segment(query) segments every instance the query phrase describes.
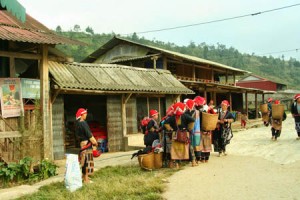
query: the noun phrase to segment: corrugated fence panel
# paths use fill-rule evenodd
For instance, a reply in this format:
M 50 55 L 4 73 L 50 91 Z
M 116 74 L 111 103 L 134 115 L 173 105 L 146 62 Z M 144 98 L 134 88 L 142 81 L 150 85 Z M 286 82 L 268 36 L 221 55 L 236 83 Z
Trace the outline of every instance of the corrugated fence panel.
M 65 158 L 64 157 L 65 152 L 64 143 L 64 127 L 63 118 L 64 114 L 63 109 L 64 111 L 64 104 L 63 97 L 62 95 L 58 95 L 53 105 L 52 110 L 52 118 L 53 138 L 53 147 L 54 159 L 56 160 Z
M 138 129 L 137 120 L 138 122 L 137 116 L 136 97 L 134 97 L 129 99 L 126 105 L 126 116 L 127 130 L 127 134 L 133 134 L 138 132 L 137 127 Z
M 108 141 L 108 145 L 109 151 L 121 151 L 122 149 L 123 140 L 122 125 L 121 106 L 121 96 L 119 95 L 117 96 L 107 96 L 107 123 Z

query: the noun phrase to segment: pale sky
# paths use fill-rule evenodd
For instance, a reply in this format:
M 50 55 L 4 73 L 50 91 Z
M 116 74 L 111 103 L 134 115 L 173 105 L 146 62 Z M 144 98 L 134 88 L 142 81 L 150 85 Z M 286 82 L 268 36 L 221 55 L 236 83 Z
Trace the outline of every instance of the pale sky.
M 88 26 L 92 27 L 95 33 L 111 33 L 124 34 L 186 25 L 245 15 L 278 8 L 300 3 L 300 0 L 191 0 L 110 0 L 106 1 L 94 0 L 18 0 L 25 8 L 27 13 L 48 27 L 53 30 L 59 25 L 65 30 L 71 30 L 77 23 L 83 31 Z M 153 39 L 165 42 L 170 42 L 180 46 L 187 45 L 191 42 L 198 44 L 204 42 L 210 45 L 224 44 L 227 48 L 233 47 L 244 53 L 254 53 L 259 56 L 266 53 L 293 50 L 289 52 L 272 54 L 273 57 L 278 57 L 284 54 L 286 58 L 293 57 L 300 61 L 300 6 L 293 7 L 250 17 L 246 17 L 232 20 L 166 31 L 143 34 L 139 35 L 151 40 Z

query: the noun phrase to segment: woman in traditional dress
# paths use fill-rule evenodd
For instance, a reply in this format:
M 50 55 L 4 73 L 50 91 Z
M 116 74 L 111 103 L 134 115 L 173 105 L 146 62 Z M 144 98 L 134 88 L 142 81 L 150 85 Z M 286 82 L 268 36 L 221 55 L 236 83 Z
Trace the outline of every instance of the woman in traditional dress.
M 298 137 L 295 139 L 300 140 L 300 94 L 296 94 L 294 97 L 294 101 L 292 105 L 291 106 L 291 112 L 293 117 L 295 121 L 295 128 L 297 132 L 298 136 Z
M 230 141 L 233 136 L 231 128 L 231 124 L 234 120 L 234 118 L 231 112 L 228 111 L 228 107 L 230 106 L 229 102 L 227 100 L 223 100 L 221 103 L 221 108 L 219 112 L 218 121 L 217 127 L 213 134 L 214 144 L 214 150 L 215 152 L 219 152 L 219 157 L 222 155 L 227 155 L 226 151 L 226 147 L 230 142 Z
M 89 178 L 88 176 L 93 174 L 94 170 L 93 151 L 92 145 L 97 146 L 98 146 L 98 144 L 96 140 L 93 136 L 91 131 L 86 121 L 85 122 L 87 115 L 87 110 L 80 107 L 76 113 L 76 127 L 75 132 L 80 141 L 80 145 L 81 149 L 79 155 L 79 159 L 82 170 L 82 178 L 84 183 L 90 183 Z M 94 152 L 97 153 L 97 151 Z
M 189 141 L 190 131 L 193 129 L 194 125 L 194 119 L 189 115 L 184 113 L 186 107 L 184 103 L 180 102 L 174 104 L 174 115 L 170 117 L 165 121 L 164 125 L 166 129 L 166 130 L 171 131 L 173 132 L 172 139 L 173 137 L 171 148 L 171 158 L 177 168 L 179 168 L 179 161 L 182 160 L 188 160 L 189 158 Z M 182 134 L 186 136 L 186 141 L 179 141 L 179 132 L 184 133 Z
M 167 167 L 167 166 L 172 167 L 171 158 L 170 151 L 171 153 L 172 137 L 172 131 L 168 131 L 164 126 L 166 120 L 172 116 L 173 116 L 174 112 L 174 109 L 172 104 L 167 110 L 166 112 L 166 116 L 165 116 L 161 119 L 160 126 L 160 127 L 162 131 L 162 143 L 161 141 L 164 150 L 163 152 L 163 156 L 164 166 Z
M 278 118 L 274 118 L 272 115 L 272 108 L 270 114 L 271 123 L 272 127 L 271 128 L 272 138 L 270 138 L 274 141 L 277 141 L 277 138 L 280 137 L 281 132 L 282 128 L 282 120 L 283 122 L 286 118 L 286 114 L 284 111 L 282 116 Z M 275 100 L 274 103 L 274 105 L 279 105 L 280 103 L 280 101 L 279 100 Z
M 158 113 L 159 114 L 157 110 L 151 110 L 149 111 L 150 117 L 150 119 L 147 125 L 145 134 L 144 135 L 144 143 L 146 146 L 147 147 L 152 146 L 154 140 L 160 139 L 159 138 L 159 126 L 157 122 L 158 117 Z
M 198 163 L 196 161 L 193 142 L 194 141 L 196 136 L 195 137 L 194 131 L 191 131 L 190 134 L 190 138 L 189 145 L 190 143 L 189 150 L 189 154 L 190 160 L 192 164 L 192 167 L 196 166 Z M 187 99 L 185 103 L 186 107 L 186 109 L 185 114 L 186 114 L 194 118 L 196 117 L 193 117 L 195 113 L 194 107 L 195 109 L 195 104 L 194 100 L 190 99 Z

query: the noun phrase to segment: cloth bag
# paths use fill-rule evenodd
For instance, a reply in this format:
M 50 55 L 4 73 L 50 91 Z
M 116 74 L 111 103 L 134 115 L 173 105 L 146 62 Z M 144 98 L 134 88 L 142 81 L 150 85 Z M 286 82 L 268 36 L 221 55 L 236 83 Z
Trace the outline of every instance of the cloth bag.
M 82 187 L 82 181 L 81 172 L 78 159 L 78 155 L 76 154 L 66 154 L 66 165 L 65 180 L 65 185 L 68 190 L 72 192 Z
M 189 141 L 189 135 L 188 131 L 184 130 L 180 130 L 178 129 L 176 133 L 176 136 L 175 141 L 182 143 L 188 143 Z

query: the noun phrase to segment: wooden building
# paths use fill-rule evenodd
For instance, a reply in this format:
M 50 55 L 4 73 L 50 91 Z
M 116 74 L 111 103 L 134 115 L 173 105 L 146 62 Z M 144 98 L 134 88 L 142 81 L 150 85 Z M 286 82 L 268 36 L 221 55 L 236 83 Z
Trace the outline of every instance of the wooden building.
M 256 88 L 262 90 L 274 91 L 274 92 L 278 91 L 282 91 L 286 89 L 287 89 L 287 85 L 273 81 L 267 79 L 253 74 L 251 74 L 237 81 L 236 85 L 241 87 L 250 88 Z
M 88 109 L 88 116 L 87 121 L 97 124 L 104 128 L 107 132 L 108 147 L 109 151 L 117 151 L 126 150 L 126 142 L 127 136 L 141 132 L 139 129 L 139 123 L 142 118 L 149 115 L 149 110 L 154 109 L 159 110 L 160 116 L 164 116 L 166 108 L 179 98 L 181 94 L 193 94 L 194 92 L 187 88 L 174 77 L 169 71 L 161 69 L 153 69 L 135 68 L 113 64 L 65 63 L 49 62 L 49 68 L 51 76 L 51 87 L 54 95 L 53 98 L 53 119 L 64 119 L 66 128 L 63 127 L 59 124 L 53 127 L 53 132 L 64 132 L 63 129 L 70 130 L 75 121 L 75 114 L 77 109 L 81 107 Z M 55 138 L 62 141 L 64 138 Z M 53 124 L 57 123 L 53 121 Z M 60 151 L 53 154 L 59 153 Z
M 110 63 L 127 65 L 133 67 L 138 67 L 154 69 L 163 69 L 168 70 L 182 83 L 187 87 L 193 90 L 196 94 L 183 96 L 182 99 L 187 98 L 192 98 L 196 95 L 200 95 L 206 97 L 207 100 L 214 100 L 215 105 L 219 105 L 223 99 L 228 99 L 231 105 L 230 109 L 237 111 L 248 111 L 248 107 L 247 100 L 248 94 L 254 94 L 256 101 L 256 116 L 258 116 L 258 112 L 257 99 L 260 94 L 263 100 L 265 91 L 260 89 L 240 87 L 235 85 L 237 75 L 243 75 L 249 73 L 249 72 L 200 58 L 152 46 L 142 44 L 118 37 L 114 37 L 109 41 L 82 61 L 84 63 Z M 243 98 L 245 98 L 245 103 L 243 106 Z
M 40 122 L 40 133 L 39 138 L 33 138 L 33 133 L 29 133 L 32 143 L 25 144 L 21 129 L 23 116 L 6 118 L 2 115 L 4 110 L 4 106 L 1 107 L 0 124 L 0 160 L 4 160 L 8 162 L 18 160 L 22 156 L 32 156 L 22 150 L 29 150 L 36 154 L 36 159 L 45 158 L 53 159 L 53 139 L 51 122 L 52 112 L 51 114 L 52 107 L 50 94 L 50 90 L 48 64 L 48 60 L 57 61 L 65 61 L 68 59 L 55 49 L 55 45 L 60 44 L 83 44 L 83 43 L 59 36 L 30 16 L 26 14 L 24 7 L 15 0 L 6 1 L 0 0 L 0 79 L 7 80 L 17 78 L 14 80 L 31 79 L 38 80 L 40 91 L 39 97 L 30 99 L 24 99 L 21 105 L 26 124 L 23 126 L 28 127 L 37 125 L 34 112 L 39 112 L 41 117 Z M 40 105 L 36 110 L 34 104 L 37 98 Z

